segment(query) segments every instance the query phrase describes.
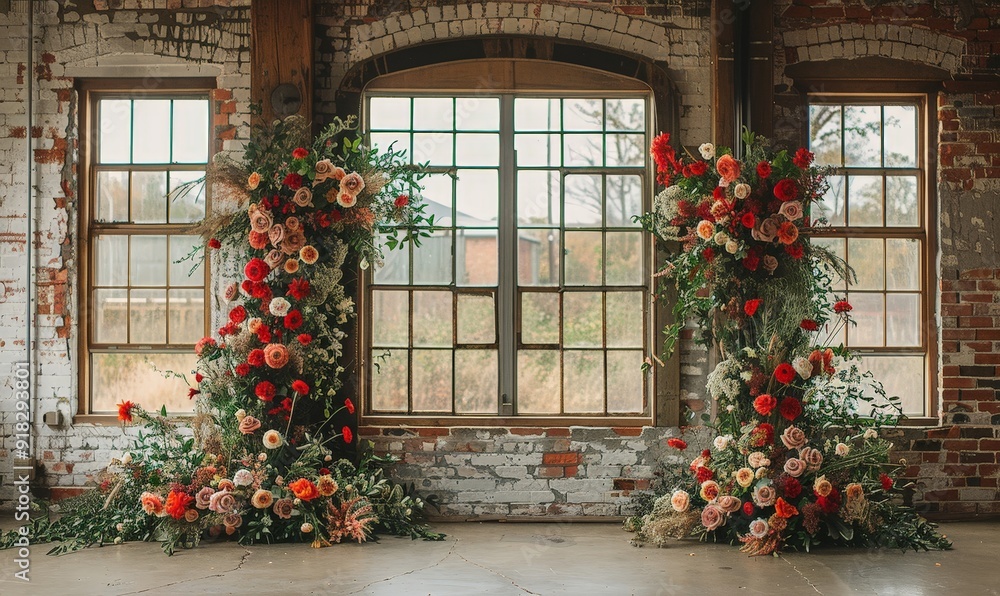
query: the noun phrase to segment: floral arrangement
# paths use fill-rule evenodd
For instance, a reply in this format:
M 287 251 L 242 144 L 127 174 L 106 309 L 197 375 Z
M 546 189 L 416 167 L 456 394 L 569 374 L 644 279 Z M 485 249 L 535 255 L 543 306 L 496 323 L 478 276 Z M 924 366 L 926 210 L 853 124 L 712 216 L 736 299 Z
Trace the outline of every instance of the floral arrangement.
M 653 140 L 652 152 L 663 189 L 640 222 L 664 244 L 670 256 L 657 276 L 661 282 L 660 295 L 676 290 L 675 323 L 665 330 L 664 358 L 670 354 L 682 329 L 693 317 L 702 329 L 701 340 L 717 344 L 723 357 L 707 381 L 716 414 L 713 447 L 692 454 L 685 467 L 664 476 L 660 496 L 649 504 L 648 514 L 627 520 L 627 528 L 638 532 L 638 540 L 662 545 L 667 538 L 694 534 L 737 543 L 749 554 L 770 554 L 783 548 L 808 549 L 820 543 L 924 549 L 951 547 L 930 525 L 898 501 L 905 483 L 894 478 L 901 465 L 889 463 L 890 443 L 879 436 L 878 428 L 899 420 L 898 398 L 888 398 L 877 381 L 860 371 L 846 347 L 829 345 L 844 325 L 852 325 L 850 304 L 829 291 L 834 274 L 851 278 L 851 271 L 837 257 L 807 241 L 815 223 L 808 215 L 825 190 L 824 172 L 812 166 L 813 155 L 803 148 L 793 153 L 771 150 L 766 140 L 745 132 L 743 159 L 738 161 L 729 150 L 706 143 L 699 147 L 700 157 L 679 157 L 664 134 Z M 681 438 L 671 438 L 667 445 L 686 454 L 689 445 Z
M 365 454 L 357 466 L 343 457 L 353 453 L 355 404 L 342 393 L 343 345 L 350 332 L 355 303 L 345 290 L 345 270 L 381 259 L 375 235 L 384 228 L 395 246 L 421 238 L 414 227 L 424 221 L 422 204 L 409 198 L 418 175 L 397 152 L 380 153 L 362 145 L 351 120 L 336 120 L 309 144 L 305 122 L 293 117 L 256 132 L 242 163 L 218 159 L 208 177 L 222 206 L 200 226 L 232 282 L 222 291 L 225 318 L 216 335 L 201 339 L 194 348 L 199 358 L 190 397 L 199 399 L 191 437 L 162 411 L 156 416 L 129 400 L 120 403 L 118 417 L 126 425 L 139 418 L 146 426 L 133 452 L 113 461 L 101 486 L 101 520 L 88 519 L 96 508 L 92 499 L 76 506 L 82 514 L 39 525 L 35 540 L 73 538 L 62 550 L 108 541 L 161 538 L 167 552 L 197 543 L 203 536 L 237 535 L 241 543 L 305 540 L 317 548 L 346 540 L 364 542 L 378 530 L 431 539 L 442 537 L 415 520 L 426 503 L 382 476 L 392 460 Z

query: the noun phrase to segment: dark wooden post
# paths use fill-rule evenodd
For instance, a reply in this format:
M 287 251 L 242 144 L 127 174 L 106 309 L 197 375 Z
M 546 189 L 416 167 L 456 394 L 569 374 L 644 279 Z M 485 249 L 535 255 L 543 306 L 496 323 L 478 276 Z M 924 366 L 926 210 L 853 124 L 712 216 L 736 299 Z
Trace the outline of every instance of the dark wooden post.
M 256 122 L 269 122 L 276 118 L 296 113 L 311 121 L 313 97 L 313 19 L 312 0 L 254 0 L 251 5 L 251 101 L 263 109 Z M 291 110 L 295 105 L 295 93 L 274 92 L 280 85 L 290 85 L 297 89 L 299 105 L 296 111 Z M 279 105 L 272 105 L 273 94 Z
M 736 21 L 740 10 L 732 0 L 712 0 L 710 31 L 711 35 L 712 85 L 712 142 L 720 146 L 734 147 L 737 138 L 735 100 L 736 96 L 734 50 Z

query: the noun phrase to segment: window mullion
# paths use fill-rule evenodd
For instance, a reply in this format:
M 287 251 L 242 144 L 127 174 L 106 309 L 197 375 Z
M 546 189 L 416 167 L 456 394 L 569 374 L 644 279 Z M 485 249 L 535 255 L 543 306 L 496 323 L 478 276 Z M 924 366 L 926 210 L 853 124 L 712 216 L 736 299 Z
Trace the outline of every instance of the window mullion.
M 514 97 L 509 94 L 501 95 L 500 110 L 500 195 L 498 242 L 498 290 L 497 301 L 499 325 L 499 391 L 498 414 L 506 416 L 516 412 L 515 392 L 516 365 L 515 342 L 515 304 L 517 288 L 516 270 L 517 240 L 515 195 L 516 181 L 516 154 L 514 146 Z

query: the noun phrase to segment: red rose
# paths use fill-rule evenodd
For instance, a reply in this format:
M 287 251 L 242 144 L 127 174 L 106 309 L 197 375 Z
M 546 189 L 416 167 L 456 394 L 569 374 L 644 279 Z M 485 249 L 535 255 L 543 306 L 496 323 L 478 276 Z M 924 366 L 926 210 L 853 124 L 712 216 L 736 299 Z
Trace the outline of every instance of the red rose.
M 260 399 L 267 402 L 272 401 L 275 395 L 275 387 L 270 381 L 260 381 L 255 387 L 255 395 Z
M 308 394 L 310 388 L 307 383 L 301 380 L 295 380 L 291 386 L 292 390 L 299 394 L 304 395 Z
M 741 218 L 741 224 L 748 229 L 753 228 L 756 222 L 756 218 L 753 212 L 747 211 Z
M 798 167 L 802 169 L 808 168 L 814 158 L 814 154 L 803 148 L 799 148 L 796 153 L 793 159 L 793 163 Z
M 247 361 L 250 366 L 258 367 L 263 365 L 265 360 L 264 353 L 262 349 L 254 349 L 249 352 L 247 357 Z
M 804 330 L 812 332 L 813 331 L 817 331 L 819 327 L 817 322 L 811 319 L 802 319 L 800 324 L 800 328 Z
M 303 180 L 301 175 L 293 172 L 288 174 L 283 181 L 283 185 L 288 186 L 292 190 L 298 190 L 302 185 Z
M 839 491 L 835 488 L 833 488 L 828 496 L 824 497 L 818 497 L 816 502 L 823 512 L 829 514 L 835 513 L 839 509 L 841 500 Z
M 747 300 L 744 305 L 744 311 L 747 316 L 754 316 L 763 300 L 755 298 L 756 299 Z
M 303 333 L 298 335 L 297 339 L 301 345 L 308 345 L 312 340 L 312 335 Z
M 253 282 L 261 282 L 270 271 L 270 268 L 264 260 L 256 257 L 250 260 L 246 265 L 244 269 L 244 273 L 247 279 Z
M 801 494 L 802 486 L 800 482 L 795 477 L 787 476 L 781 486 L 784 496 L 790 499 L 795 499 Z
M 708 449 L 704 449 L 701 453 L 701 457 L 706 461 L 711 459 L 711 451 Z
M 742 263 L 745 268 L 751 272 L 756 271 L 759 266 L 760 262 L 760 257 L 754 252 L 749 252 L 747 256 L 742 259 Z
M 235 371 L 238 376 L 243 377 L 247 376 L 250 370 L 250 366 L 247 362 L 242 362 L 235 367 Z
M 397 196 L 394 202 L 395 208 L 405 208 L 409 203 L 409 196 L 404 194 L 400 194 L 402 195 Z
M 290 282 L 287 293 L 296 299 L 301 300 L 310 294 L 310 285 L 308 280 L 301 278 L 296 278 Z
M 798 188 L 796 182 L 791 179 L 783 179 L 775 185 L 773 192 L 776 198 L 783 202 L 794 200 L 798 195 Z
M 768 416 L 778 404 L 777 399 L 769 394 L 761 394 L 754 400 L 754 404 L 753 406 L 756 411 L 763 416 Z
M 251 296 L 261 300 L 269 300 L 272 296 L 272 292 L 270 286 L 263 282 L 257 282 L 252 284 L 251 291 Z
M 350 444 L 353 442 L 353 434 L 351 430 L 348 426 L 344 426 L 341 431 L 342 433 L 343 439 L 345 443 Z
M 287 412 L 291 412 L 294 403 L 292 399 L 287 397 L 282 400 L 281 404 L 280 409 Z
M 785 252 L 791 257 L 796 260 L 801 259 L 804 253 L 803 247 L 801 243 L 797 243 L 793 244 L 787 245 L 784 248 Z
M 246 309 L 241 305 L 234 308 L 230 311 L 229 316 L 230 321 L 237 324 L 243 322 L 246 318 L 247 314 Z
M 801 401 L 791 396 L 786 396 L 782 401 L 779 408 L 779 411 L 782 417 L 789 421 L 793 421 L 801 415 L 802 411 Z
M 296 309 L 289 312 L 284 318 L 283 323 L 286 329 L 293 330 L 299 328 L 303 323 L 303 318 L 301 312 Z
M 246 279 L 241 282 L 240 287 L 246 294 L 251 295 L 255 283 L 249 280 L 250 279 Z
M 292 153 L 292 157 L 295 159 L 304 159 L 309 155 L 309 151 L 307 149 L 301 147 L 295 148 Z
M 748 501 L 743 504 L 743 511 L 745 515 L 750 516 L 754 513 L 754 504 L 750 501 Z
M 699 466 L 696 471 L 696 478 L 699 483 L 703 483 L 714 478 L 714 472 L 710 469 L 704 466 Z
M 683 440 L 679 438 L 669 438 L 667 441 L 667 445 L 673 448 L 680 450 L 686 449 L 687 443 Z
M 208 246 L 213 249 L 217 249 L 221 248 L 221 242 L 216 238 L 211 238 L 208 242 Z
M 715 256 L 714 250 L 710 247 L 706 247 L 702 252 L 702 254 L 706 261 L 710 263 L 714 260 Z
M 717 201 L 725 200 L 725 191 L 723 187 L 717 186 L 713 189 L 713 198 Z
M 768 178 L 771 174 L 772 169 L 770 163 L 766 161 L 762 161 L 758 163 L 756 169 L 757 173 L 760 178 L 764 179 Z
M 703 161 L 696 161 L 690 165 L 690 171 L 693 176 L 700 176 L 704 175 L 707 171 L 707 163 Z
M 842 300 L 835 303 L 834 308 L 834 313 L 840 313 L 849 312 L 854 309 L 851 304 L 845 300 Z
M 774 375 L 777 381 L 787 385 L 794 381 L 797 374 L 793 366 L 785 361 L 777 366 L 774 372 Z
M 346 398 L 344 404 L 344 406 L 347 410 L 349 414 L 354 414 L 355 412 L 355 407 L 351 399 L 350 398 Z
M 732 155 L 726 154 L 718 158 L 716 165 L 716 169 L 722 179 L 730 183 L 739 178 L 741 171 L 741 167 L 740 162 L 735 159 Z
M 883 490 L 887 492 L 891 490 L 894 486 L 894 482 L 891 477 L 884 473 L 881 473 L 879 477 L 880 482 Z

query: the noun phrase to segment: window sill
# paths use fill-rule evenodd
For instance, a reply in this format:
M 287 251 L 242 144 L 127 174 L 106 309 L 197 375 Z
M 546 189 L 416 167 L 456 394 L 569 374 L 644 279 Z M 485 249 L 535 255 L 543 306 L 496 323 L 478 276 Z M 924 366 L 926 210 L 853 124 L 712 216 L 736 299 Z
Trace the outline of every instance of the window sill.
M 579 426 L 608 428 L 613 427 L 637 427 L 654 426 L 653 418 L 647 416 L 611 417 L 579 417 L 557 416 L 546 417 L 540 416 L 523 417 L 513 416 L 441 416 L 437 417 L 413 416 L 364 415 L 360 420 L 359 425 L 381 427 L 387 426 L 406 427 L 452 427 L 456 428 L 477 427 L 535 427 L 546 428 Z
M 98 426 L 121 426 L 122 422 L 118 418 L 116 414 L 80 414 L 72 418 L 71 427 L 80 424 L 88 424 Z M 186 422 L 193 419 L 193 414 L 168 414 L 172 420 Z M 135 422 L 130 425 L 137 426 Z

